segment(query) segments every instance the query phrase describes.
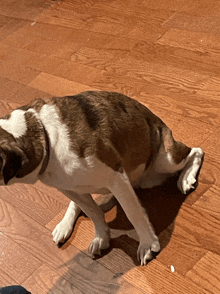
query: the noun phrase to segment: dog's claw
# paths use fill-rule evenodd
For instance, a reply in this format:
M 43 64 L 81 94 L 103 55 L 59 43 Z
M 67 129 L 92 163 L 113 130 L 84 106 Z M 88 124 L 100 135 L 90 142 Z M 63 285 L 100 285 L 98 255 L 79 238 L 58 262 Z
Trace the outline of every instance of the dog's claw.
M 145 265 L 157 255 L 160 251 L 160 245 L 158 241 L 154 241 L 150 247 L 148 244 L 141 244 L 141 242 L 138 249 L 137 256 L 138 260 L 141 261 L 141 266 L 143 266 Z
M 101 250 L 104 250 L 109 248 L 110 245 L 109 242 L 108 238 L 107 240 L 97 237 L 95 237 L 93 241 L 91 243 L 88 249 L 89 254 L 91 255 L 94 260 L 96 256 L 101 256 Z

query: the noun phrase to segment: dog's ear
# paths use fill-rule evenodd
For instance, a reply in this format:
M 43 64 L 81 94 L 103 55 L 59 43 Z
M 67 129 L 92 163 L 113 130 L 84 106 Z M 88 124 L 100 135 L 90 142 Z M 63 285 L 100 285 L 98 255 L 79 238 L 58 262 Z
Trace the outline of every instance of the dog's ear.
M 10 145 L 6 143 L 0 145 L 0 156 L 1 160 L 0 162 L 2 166 L 1 170 L 5 185 L 6 183 L 6 186 L 10 179 L 12 179 L 25 164 L 29 162 L 26 156 L 22 150 L 18 147 L 16 143 Z

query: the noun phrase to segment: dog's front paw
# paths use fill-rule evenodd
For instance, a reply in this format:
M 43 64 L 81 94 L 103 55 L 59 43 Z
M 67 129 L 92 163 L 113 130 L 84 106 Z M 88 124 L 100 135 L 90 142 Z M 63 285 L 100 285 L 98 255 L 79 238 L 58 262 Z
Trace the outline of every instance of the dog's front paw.
M 149 261 L 153 259 L 160 251 L 160 245 L 158 240 L 155 240 L 150 246 L 148 243 L 144 243 L 140 242 L 137 253 L 138 260 L 140 260 L 142 266 L 147 264 L 148 262 Z
M 109 248 L 110 244 L 110 242 L 109 244 L 110 239 L 109 235 L 106 235 L 105 238 L 98 237 L 96 236 L 91 243 L 88 249 L 89 254 L 91 254 L 92 258 L 95 258 L 98 254 L 100 257 L 101 253 L 101 250 L 105 250 Z
M 53 241 L 58 245 L 59 243 L 63 243 L 68 239 L 71 234 L 73 229 L 73 225 L 70 223 L 66 221 L 61 221 L 55 228 L 53 232 L 52 233 L 53 237 Z

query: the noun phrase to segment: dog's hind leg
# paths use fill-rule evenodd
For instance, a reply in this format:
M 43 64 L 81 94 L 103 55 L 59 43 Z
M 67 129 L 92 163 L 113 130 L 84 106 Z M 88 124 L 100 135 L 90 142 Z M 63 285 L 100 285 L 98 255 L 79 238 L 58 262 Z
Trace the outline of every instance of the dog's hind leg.
M 204 154 L 201 148 L 192 148 L 185 160 L 185 165 L 181 172 L 181 173 L 178 180 L 177 185 L 181 192 L 185 194 L 190 191 L 190 190 L 195 188 L 194 185 L 196 182 L 196 177 L 199 170 L 201 166 Z
M 110 239 L 110 235 L 109 228 L 106 222 L 105 221 L 104 214 L 100 207 L 95 202 L 90 194 L 85 194 L 79 195 L 72 191 L 62 191 L 66 196 L 72 200 L 69 207 L 67 211 L 67 213 L 69 209 L 69 212 L 66 219 L 67 221 L 67 225 L 69 224 L 68 219 L 68 215 L 70 215 L 72 211 L 76 211 L 76 206 L 74 205 L 77 205 L 77 210 L 78 214 L 81 210 L 93 221 L 95 228 L 95 237 L 91 243 L 89 247 L 89 252 L 92 256 L 93 258 L 97 255 L 101 255 L 101 250 L 107 249 L 110 245 L 109 243 Z M 73 217 L 70 217 L 72 221 L 73 221 Z
M 164 143 L 162 149 L 162 156 L 159 160 L 157 164 L 163 162 L 164 166 L 163 169 L 169 173 L 181 172 L 178 180 L 177 185 L 181 192 L 185 194 L 194 188 L 194 184 L 196 183 L 196 176 L 201 166 L 204 154 L 201 148 L 189 148 L 184 144 L 180 142 L 175 141 L 172 135 L 172 133 L 167 127 L 162 130 L 163 141 Z
M 204 154 L 201 148 L 189 148 L 184 144 L 180 142 L 175 141 L 169 128 L 165 127 L 162 130 L 162 138 L 163 142 L 156 158 L 151 166 L 145 172 L 145 177 L 148 181 L 148 174 L 151 179 L 153 175 L 160 180 L 166 177 L 172 176 L 178 172 L 181 172 L 178 180 L 177 185 L 181 192 L 185 194 L 191 190 L 196 182 L 196 176 L 201 166 Z M 147 187 L 147 180 L 146 183 L 142 182 L 142 187 Z
M 120 204 L 126 214 L 126 215 L 134 227 L 139 237 L 140 242 L 137 254 L 138 258 L 141 262 L 142 266 L 143 265 L 147 264 L 148 260 L 151 260 L 154 256 L 154 255 L 160 251 L 160 245 L 157 237 L 154 232 L 147 215 L 140 203 L 137 196 L 134 191 L 127 174 L 124 170 L 123 172 L 115 172 L 114 180 L 110 182 L 108 188 L 114 195 Z
M 53 237 L 53 241 L 58 245 L 59 243 L 63 243 L 68 239 L 72 232 L 74 224 L 81 211 L 81 210 L 77 204 L 75 202 L 71 201 L 67 210 L 62 220 L 55 228 L 52 233 Z

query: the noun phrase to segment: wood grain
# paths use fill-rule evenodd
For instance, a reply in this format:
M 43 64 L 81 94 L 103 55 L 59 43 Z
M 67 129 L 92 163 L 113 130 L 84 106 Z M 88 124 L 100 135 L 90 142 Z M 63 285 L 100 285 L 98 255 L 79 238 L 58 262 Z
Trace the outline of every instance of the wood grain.
M 0 269 L 0 283 L 1 287 L 5 286 L 12 285 L 16 284 L 16 281 L 11 278 L 10 276 Z
M 177 273 L 172 273 L 169 266 L 166 267 L 157 261 L 153 261 L 147 267 L 135 268 L 124 275 L 124 278 L 131 283 L 137 285 L 141 289 L 142 289 L 147 293 L 188 293 L 204 293 L 208 294 L 209 292 L 192 283 L 188 279 L 184 279 L 182 276 Z
M 94 236 L 94 227 L 92 221 L 83 215 L 77 220 L 72 236 L 60 249 L 53 243 L 51 232 L 63 216 L 70 200 L 61 193 L 38 182 L 34 185 L 16 185 L 8 187 L 1 187 L 0 196 L 0 287 L 19 283 L 34 294 L 81 294 L 126 293 L 130 294 L 197 293 L 213 294 L 220 293 L 219 271 L 220 241 L 219 229 L 220 191 L 219 145 L 220 139 L 220 80 L 219 76 L 220 68 L 219 56 L 220 52 L 220 9 L 218 0 L 169 0 L 165 1 L 155 0 L 136 1 L 118 0 L 74 0 L 55 1 L 43 0 L 3 1 L 0 7 L 0 116 L 4 116 L 12 110 L 37 98 L 46 98 L 52 96 L 72 95 L 85 90 L 105 90 L 121 92 L 141 102 L 159 116 L 171 128 L 175 138 L 192 147 L 201 147 L 205 152 L 204 162 L 198 178 L 198 187 L 188 195 L 182 195 L 177 188 L 175 179 L 168 181 L 164 186 L 136 192 L 160 240 L 162 251 L 157 257 L 145 267 L 140 267 L 136 255 L 138 244 L 138 237 L 119 204 L 106 214 L 112 237 L 110 249 L 103 253 L 103 257 L 93 260 L 89 257 L 87 249 Z M 106 200 L 98 195 L 93 195 L 100 205 Z M 176 270 L 171 273 L 171 264 Z
M 220 219 L 213 216 L 204 211 L 200 210 L 195 207 L 191 207 L 184 203 L 181 209 L 175 222 L 174 234 L 181 234 L 181 238 L 186 239 L 189 244 L 193 244 L 197 246 L 218 254 L 220 247 L 220 235 L 219 231 Z M 189 228 L 188 223 L 191 223 L 190 227 Z
M 62 96 L 69 95 L 73 95 L 83 91 L 91 90 L 94 89 L 86 85 L 77 83 L 77 82 L 70 81 L 61 77 L 54 76 L 46 73 L 42 73 L 38 75 L 35 79 L 30 82 L 28 86 L 36 88 L 39 90 L 44 91 L 51 94 L 52 95 Z
M 201 260 L 196 263 L 194 267 L 188 272 L 186 276 L 190 279 L 197 284 L 201 286 L 208 291 L 212 293 L 220 293 L 219 273 L 220 267 L 220 260 L 219 255 L 217 255 L 211 252 L 208 252 Z
M 1 246 L 0 250 L 1 262 L 1 266 L 7 274 L 7 275 L 12 276 L 17 283 L 20 284 L 25 280 L 26 280 L 30 273 L 33 273 L 41 264 L 42 263 L 31 254 L 28 254 L 28 252 L 17 244 L 12 240 L 8 237 L 2 233 L 0 233 L 0 242 Z M 19 254 L 16 253 L 19 252 Z
M 67 205 L 62 204 L 59 200 L 44 193 L 38 190 L 30 185 L 25 185 L 17 184 L 19 185 L 14 185 L 10 188 L 6 187 L 2 187 L 1 192 L 1 199 L 10 202 L 21 211 L 37 221 L 42 224 L 47 224 L 49 220 L 55 216 L 60 210 L 60 209 L 67 208 Z
M 56 293 L 60 294 L 65 292 L 65 293 L 69 294 L 70 293 L 82 294 L 84 292 L 82 292 L 73 285 L 63 278 L 60 278 L 60 277 L 59 273 L 44 265 L 40 267 L 39 266 L 38 270 L 25 281 L 24 285 L 32 294 L 36 294 L 40 293 L 44 294 L 49 293 Z

